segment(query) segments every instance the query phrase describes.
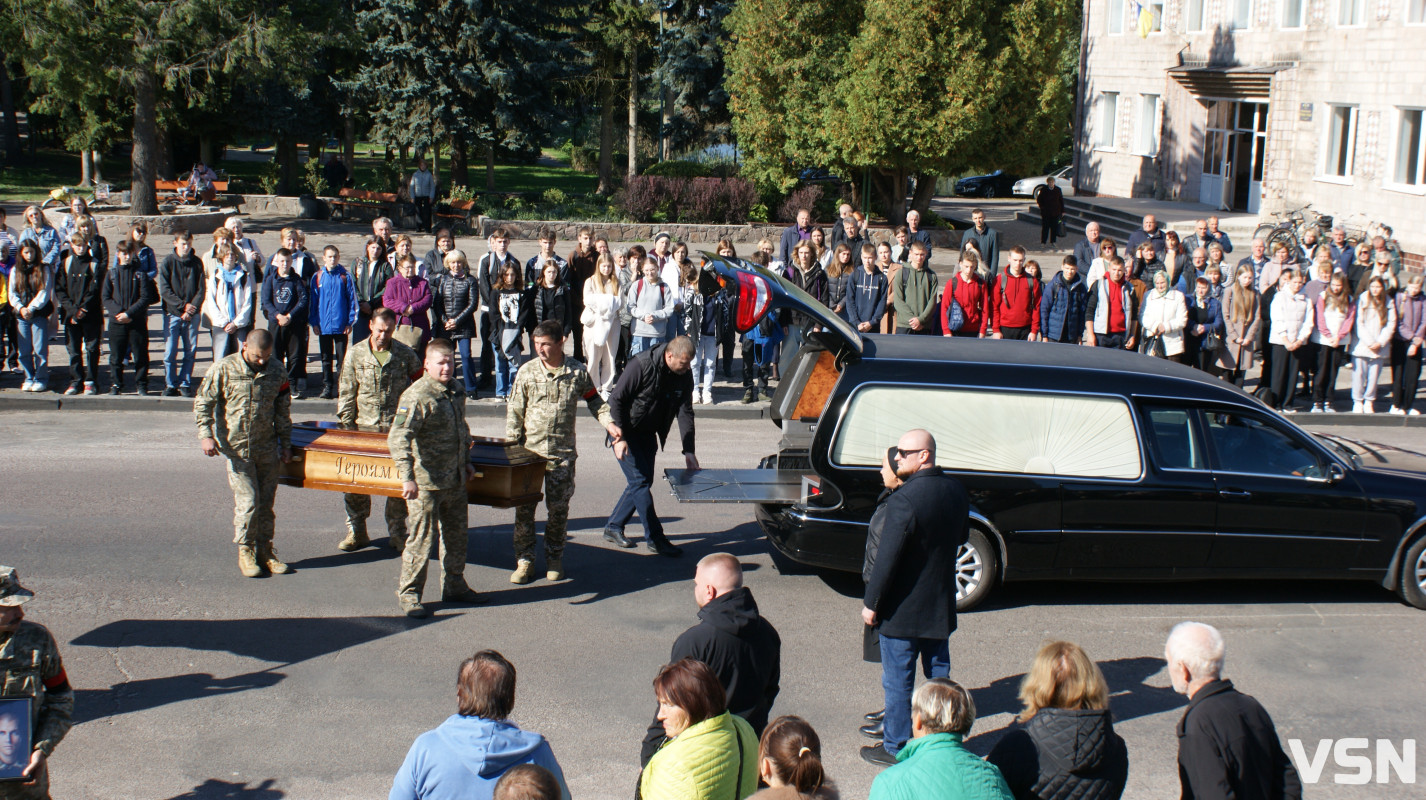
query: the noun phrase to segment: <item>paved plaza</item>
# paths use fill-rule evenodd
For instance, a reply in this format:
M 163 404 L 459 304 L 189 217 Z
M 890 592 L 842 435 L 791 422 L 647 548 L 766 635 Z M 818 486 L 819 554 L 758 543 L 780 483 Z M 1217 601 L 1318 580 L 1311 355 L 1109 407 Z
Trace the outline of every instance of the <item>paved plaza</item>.
M 672 539 L 687 551 L 677 560 L 617 549 L 597 534 L 623 482 L 592 420 L 581 420 L 579 475 L 564 582 L 511 586 L 513 512 L 471 506 L 470 583 L 492 599 L 484 608 L 441 607 L 424 623 L 398 617 L 394 594 L 397 563 L 383 547 L 341 554 L 342 504 L 337 493 L 281 488 L 277 499 L 277 546 L 296 574 L 253 580 L 239 576 L 231 536 L 231 499 L 221 462 L 201 456 L 189 413 L 6 410 L 0 405 L 6 500 L 0 507 L 0 561 L 17 567 L 38 596 L 25 611 L 55 632 L 77 693 L 77 724 L 51 761 L 57 798 L 383 798 L 413 738 L 455 712 L 454 670 L 461 658 L 487 646 L 502 651 L 520 670 L 514 720 L 549 737 L 577 798 L 628 798 L 637 779 L 639 743 L 655 709 L 650 683 L 676 635 L 695 620 L 691 572 L 698 557 L 722 549 L 740 556 L 757 603 L 783 636 L 783 684 L 773 712 L 802 714 L 820 731 L 830 774 L 848 798 L 865 797 L 876 770 L 858 757 L 860 715 L 880 705 L 879 669 L 860 660 L 859 578 L 817 576 L 771 558 L 746 506 L 676 506 L 661 485 L 656 493 Z M 1177 795 L 1174 727 L 1186 703 L 1171 691 L 1162 660 L 1164 636 L 1175 621 L 1195 618 L 1221 627 L 1228 640 L 1227 678 L 1265 702 L 1284 740 L 1300 738 L 1312 754 L 1319 739 L 1352 736 L 1400 741 L 1420 734 L 1426 619 L 1379 586 L 1333 582 L 1233 583 L 1017 585 L 997 591 L 983 609 L 964 615 L 951 641 L 952 677 L 973 689 L 980 716 L 968 745 L 985 754 L 1018 712 L 1017 686 L 1037 647 L 1051 637 L 1076 641 L 1104 667 L 1131 762 L 1128 798 L 1158 798 Z M 702 418 L 699 453 L 705 468 L 750 466 L 776 433 L 767 420 Z M 1312 798 L 1418 797 L 1414 785 L 1338 786 L 1330 762 Z M 1403 447 L 1426 452 L 1426 431 L 1398 428 L 1341 429 L 1355 438 L 1387 437 Z M 473 434 L 498 433 L 497 418 L 476 416 Z

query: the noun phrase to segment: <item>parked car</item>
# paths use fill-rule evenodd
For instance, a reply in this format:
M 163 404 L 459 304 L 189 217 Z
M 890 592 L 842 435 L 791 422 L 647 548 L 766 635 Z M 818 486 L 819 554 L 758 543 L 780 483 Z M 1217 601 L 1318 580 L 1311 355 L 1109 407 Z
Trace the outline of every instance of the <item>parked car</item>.
M 955 183 L 955 191 L 958 196 L 976 196 L 989 198 L 1009 196 L 1015 178 L 1001 170 L 997 170 L 989 174 L 962 178 Z
M 821 183 L 840 184 L 845 183 L 844 179 L 832 173 L 828 169 L 822 168 L 806 168 L 799 172 L 798 180 L 802 183 L 806 184 L 811 183 Z
M 1013 194 L 1017 196 L 1027 196 L 1038 198 L 1040 190 L 1045 186 L 1048 177 L 1055 177 L 1056 185 L 1066 197 L 1074 196 L 1073 179 L 1073 166 L 1067 166 L 1053 171 L 1048 175 L 1024 178 L 1014 183 L 1012 189 Z
M 884 452 L 909 428 L 926 428 L 937 438 L 937 463 L 964 484 L 972 500 L 969 541 L 957 561 L 957 606 L 973 608 L 1000 582 L 1043 579 L 1134 580 L 1340 578 L 1376 581 L 1418 608 L 1426 608 L 1426 474 L 1366 467 L 1349 450 L 1306 432 L 1252 396 L 1196 369 L 1130 352 L 993 340 L 862 334 L 778 275 L 757 266 L 710 257 L 708 270 L 739 295 L 736 325 L 743 330 L 779 308 L 795 308 L 816 322 L 787 366 L 772 402 L 771 417 L 783 430 L 778 447 L 756 470 L 669 470 L 669 480 L 681 500 L 757 503 L 756 516 L 771 545 L 795 562 L 836 570 L 860 572 L 868 524 L 882 487 L 878 469 Z

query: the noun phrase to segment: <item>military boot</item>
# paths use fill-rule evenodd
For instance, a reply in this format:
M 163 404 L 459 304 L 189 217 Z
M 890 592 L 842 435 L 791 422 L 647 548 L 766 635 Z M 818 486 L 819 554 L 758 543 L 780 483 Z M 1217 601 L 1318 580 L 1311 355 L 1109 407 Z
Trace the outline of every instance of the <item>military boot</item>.
M 365 525 L 354 525 L 348 521 L 348 536 L 338 544 L 338 549 L 347 552 L 352 552 L 365 547 L 371 543 L 366 530 Z
M 551 556 L 547 554 L 546 558 L 547 566 L 547 580 L 552 581 L 558 581 L 565 579 L 565 573 L 560 556 Z
M 533 561 L 522 559 L 517 562 L 517 567 L 510 577 L 510 582 L 519 585 L 523 585 L 532 582 L 533 578 Z
M 293 571 L 286 563 L 280 561 L 277 557 L 274 546 L 270 543 L 260 546 L 258 554 L 259 560 L 271 574 L 287 574 Z
M 238 562 L 241 573 L 246 577 L 253 578 L 260 577 L 262 572 L 257 562 L 253 546 L 243 545 L 239 546 Z

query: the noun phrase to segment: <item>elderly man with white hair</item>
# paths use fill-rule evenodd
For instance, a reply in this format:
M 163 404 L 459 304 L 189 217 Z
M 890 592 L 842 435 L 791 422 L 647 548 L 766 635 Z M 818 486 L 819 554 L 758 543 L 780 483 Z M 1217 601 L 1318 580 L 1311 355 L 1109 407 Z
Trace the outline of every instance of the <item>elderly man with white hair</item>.
M 1165 648 L 1165 657 L 1174 690 L 1191 698 L 1177 729 L 1179 768 L 1183 800 L 1301 800 L 1302 788 L 1298 774 L 1282 748 L 1270 716 L 1257 700 L 1236 690 L 1231 681 L 1220 678 L 1226 649 L 1222 635 L 1212 626 L 1195 622 L 1181 622 L 1171 630 Z

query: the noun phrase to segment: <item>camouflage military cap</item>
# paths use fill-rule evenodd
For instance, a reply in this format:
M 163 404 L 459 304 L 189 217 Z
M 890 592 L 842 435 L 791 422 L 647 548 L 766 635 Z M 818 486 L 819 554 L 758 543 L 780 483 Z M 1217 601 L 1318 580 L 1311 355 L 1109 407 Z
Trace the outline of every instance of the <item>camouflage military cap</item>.
M 34 597 L 34 593 L 20 585 L 17 571 L 12 567 L 0 566 L 0 606 L 17 606 L 21 605 Z

